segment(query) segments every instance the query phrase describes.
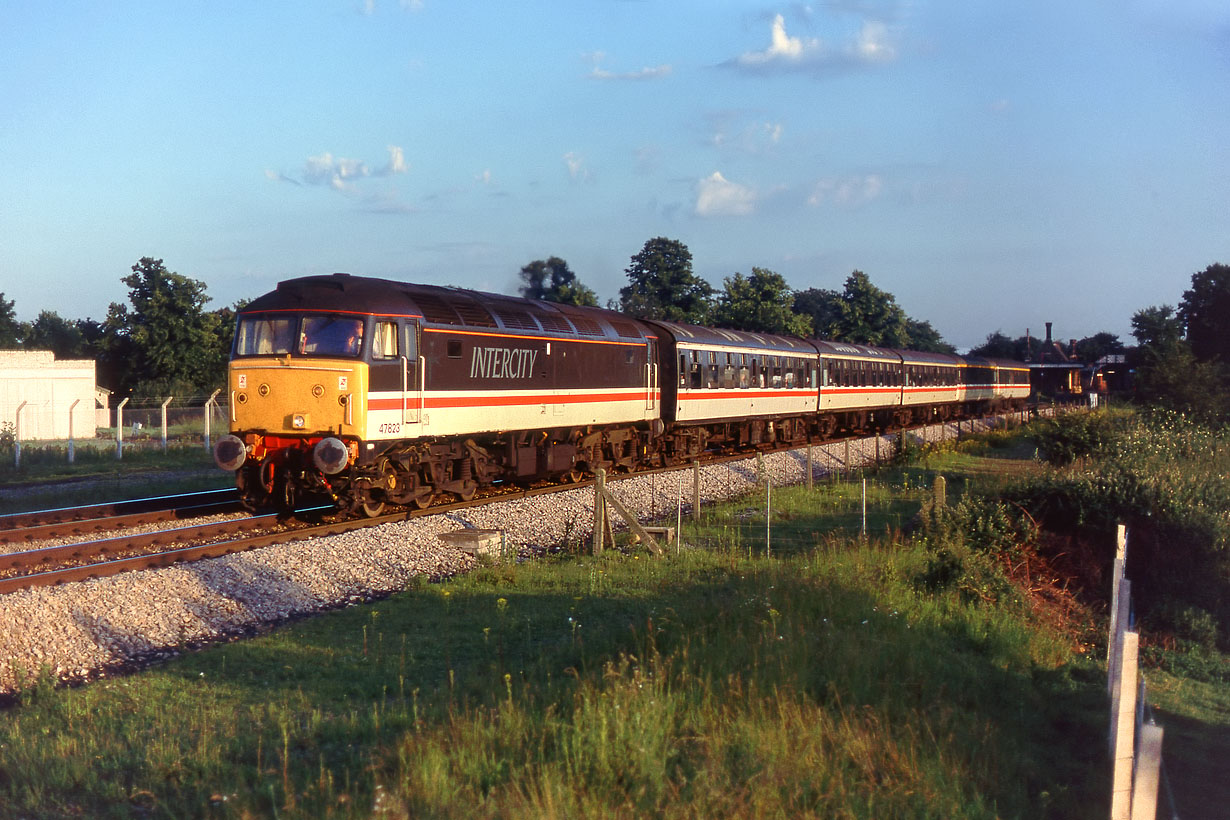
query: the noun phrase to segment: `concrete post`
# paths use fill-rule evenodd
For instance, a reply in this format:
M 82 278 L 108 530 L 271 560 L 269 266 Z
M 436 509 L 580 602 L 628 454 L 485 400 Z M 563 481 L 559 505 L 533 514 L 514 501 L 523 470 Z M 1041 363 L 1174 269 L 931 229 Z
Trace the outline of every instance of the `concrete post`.
M 216 389 L 206 401 L 204 411 L 204 444 L 207 451 L 211 450 L 211 434 L 210 436 L 212 409 L 216 404 L 216 399 L 222 389 Z
M 21 447 L 22 433 L 21 418 L 22 410 L 27 406 L 28 402 L 24 400 L 17 408 L 15 413 L 14 436 L 15 462 L 15 468 L 20 468 L 21 460 Z
M 76 406 L 80 403 L 80 399 L 76 399 L 70 406 L 68 424 L 68 434 L 67 461 L 70 465 L 75 462 L 74 441 L 74 416 Z
M 163 453 L 167 453 L 167 407 L 172 400 L 174 396 L 168 396 L 161 406 L 161 445 Z
M 1143 725 L 1140 729 L 1136 767 L 1132 791 L 1132 809 L 1131 820 L 1155 820 L 1157 813 L 1157 800 L 1160 776 L 1161 752 L 1163 737 L 1163 728 L 1151 723 Z
M 1113 774 L 1111 805 L 1111 820 L 1131 820 L 1131 815 L 1137 670 L 1138 632 L 1125 632 L 1120 655 L 1120 680 L 1117 708 L 1113 723 L 1115 733 L 1112 756 Z
M 116 412 L 116 456 L 117 460 L 122 460 L 123 439 L 122 435 L 123 429 L 123 409 L 131 397 L 126 397 L 117 405 Z

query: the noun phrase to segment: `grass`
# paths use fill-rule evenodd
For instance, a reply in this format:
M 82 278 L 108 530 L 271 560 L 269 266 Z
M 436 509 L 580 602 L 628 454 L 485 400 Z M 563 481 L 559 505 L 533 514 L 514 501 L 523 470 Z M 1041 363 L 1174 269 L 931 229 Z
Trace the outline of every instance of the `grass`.
M 1026 628 L 1012 608 L 969 606 L 949 595 L 921 595 L 912 582 L 924 554 L 901 544 L 871 543 L 771 560 L 728 552 L 689 551 L 660 560 L 620 554 L 482 569 L 466 577 L 285 627 L 261 638 L 213 648 L 133 676 L 71 691 L 38 687 L 0 717 L 0 812 L 30 817 L 88 816 L 347 817 L 387 816 L 532 817 L 612 816 L 1021 817 L 1068 816 L 1101 799 L 1093 786 L 1101 740 L 1097 670 L 1068 657 L 1063 639 Z
M 949 505 L 1039 468 L 1020 441 L 926 452 L 920 463 L 886 469 L 869 481 L 867 536 L 862 535 L 862 482 L 837 481 L 773 492 L 772 551 L 766 556 L 763 494 L 714 508 L 683 539 L 695 547 L 660 558 L 612 550 L 600 557 L 565 555 L 519 565 L 492 565 L 440 584 L 419 583 L 385 600 L 285 625 L 256 638 L 207 648 L 142 672 L 76 689 L 56 689 L 46 677 L 0 715 L 0 816 L 58 817 L 676 817 L 1021 818 L 1106 816 L 1108 809 L 1102 652 L 1075 652 L 1072 636 L 1036 614 L 1025 594 L 968 594 L 968 583 L 933 583 L 938 535 L 902 533 L 931 497 L 936 472 L 947 477 Z M 1166 756 L 1187 817 L 1214 816 L 1224 802 L 1201 802 L 1201 788 L 1224 758 L 1228 686 L 1149 672 L 1167 734 Z M 967 552 L 958 558 L 983 581 L 1004 563 Z
M 157 444 L 152 448 L 125 448 L 124 459 L 116 460 L 114 442 L 99 444 L 91 441 L 91 446 L 76 445 L 74 464 L 67 463 L 65 446 L 53 443 L 23 447 L 21 468 L 15 468 L 11 450 L 0 454 L 0 514 L 89 504 L 233 486 L 233 478 L 217 468 L 203 445 L 172 445 L 165 454 Z

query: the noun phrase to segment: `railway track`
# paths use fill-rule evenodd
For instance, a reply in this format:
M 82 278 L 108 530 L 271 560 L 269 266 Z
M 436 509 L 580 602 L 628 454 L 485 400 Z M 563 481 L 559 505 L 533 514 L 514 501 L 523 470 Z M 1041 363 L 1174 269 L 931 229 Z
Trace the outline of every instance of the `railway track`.
M 323 507 L 302 511 L 294 517 L 266 514 L 100 539 L 0 553 L 0 594 L 28 588 L 66 583 L 225 555 L 285 542 L 332 535 L 425 515 L 434 515 L 502 501 L 592 486 L 592 478 L 573 483 L 545 485 L 528 488 L 498 488 L 483 492 L 471 500 L 439 503 L 422 510 L 399 508 L 380 516 L 334 520 Z M 11 515 L 0 517 L 0 545 L 26 544 L 54 538 L 241 510 L 235 490 L 226 490 Z M 609 481 L 688 469 L 690 465 L 674 465 L 645 471 L 611 474 Z M 703 458 L 704 465 L 744 460 L 755 455 L 754 451 Z

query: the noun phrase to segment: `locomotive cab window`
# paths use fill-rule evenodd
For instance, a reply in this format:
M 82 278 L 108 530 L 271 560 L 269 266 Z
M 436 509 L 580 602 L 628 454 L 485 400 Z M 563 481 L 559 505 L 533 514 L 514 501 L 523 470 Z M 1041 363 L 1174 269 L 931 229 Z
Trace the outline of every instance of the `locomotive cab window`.
M 270 355 L 283 355 L 291 352 L 294 338 L 296 320 L 288 318 L 255 318 L 241 318 L 236 334 L 235 356 Z
M 309 317 L 304 318 L 300 332 L 298 352 L 306 355 L 329 356 L 358 356 L 362 349 L 364 332 L 364 323 L 363 319 L 327 317 Z

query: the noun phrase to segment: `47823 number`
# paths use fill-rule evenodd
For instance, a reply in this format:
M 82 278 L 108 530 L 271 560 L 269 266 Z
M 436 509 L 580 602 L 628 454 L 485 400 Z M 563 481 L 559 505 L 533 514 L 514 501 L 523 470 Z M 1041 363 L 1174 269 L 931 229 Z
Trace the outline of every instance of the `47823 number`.
M 381 424 L 378 428 L 378 432 L 382 434 L 399 434 L 401 431 L 401 423 L 387 423 L 385 424 Z

